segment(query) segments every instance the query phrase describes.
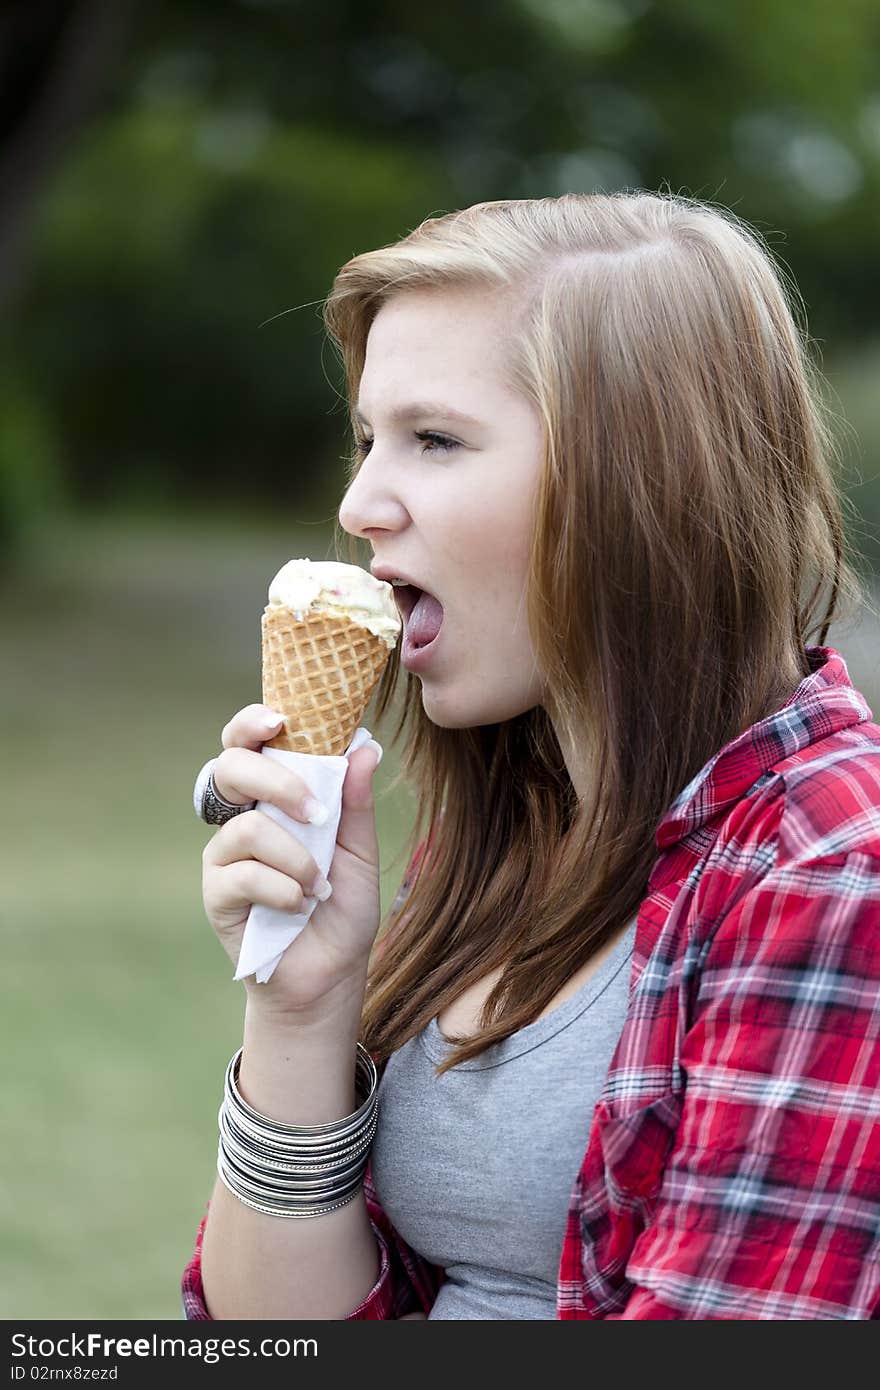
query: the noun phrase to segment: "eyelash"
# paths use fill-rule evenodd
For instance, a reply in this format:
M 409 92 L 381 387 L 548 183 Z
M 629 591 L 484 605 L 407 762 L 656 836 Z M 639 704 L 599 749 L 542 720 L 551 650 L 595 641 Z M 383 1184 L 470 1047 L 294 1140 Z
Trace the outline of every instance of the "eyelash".
M 459 446 L 456 441 L 436 432 L 430 431 L 416 431 L 414 437 L 420 440 L 432 442 L 433 447 L 420 450 L 424 455 L 436 452 L 446 452 Z M 362 436 L 356 436 L 354 445 L 355 451 L 360 457 L 364 457 L 372 447 L 373 440 Z

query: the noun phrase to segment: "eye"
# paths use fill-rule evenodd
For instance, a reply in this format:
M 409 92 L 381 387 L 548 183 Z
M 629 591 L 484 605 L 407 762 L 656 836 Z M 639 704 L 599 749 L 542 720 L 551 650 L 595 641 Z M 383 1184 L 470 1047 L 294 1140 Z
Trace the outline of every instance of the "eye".
M 435 432 L 429 431 L 415 431 L 415 438 L 425 443 L 421 451 L 424 454 L 449 451 L 459 446 L 457 441 Z M 360 435 L 355 435 L 354 450 L 357 455 L 362 458 L 368 454 L 373 444 L 373 439 Z
M 429 441 L 431 447 L 426 447 L 422 449 L 421 453 L 444 452 L 458 447 L 457 441 L 451 439 L 443 435 L 429 431 L 416 432 L 416 438 L 425 441 Z

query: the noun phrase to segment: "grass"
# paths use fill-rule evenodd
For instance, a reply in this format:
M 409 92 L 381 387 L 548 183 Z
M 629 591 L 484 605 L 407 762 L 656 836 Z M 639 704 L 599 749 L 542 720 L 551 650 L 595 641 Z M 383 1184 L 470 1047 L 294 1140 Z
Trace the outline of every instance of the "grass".
M 217 516 L 206 525 L 183 519 L 92 517 L 57 523 L 43 533 L 26 571 L 5 585 L 0 613 L 0 734 L 7 792 L 0 803 L 5 1000 L 4 1116 L 0 1209 L 5 1257 L 0 1274 L 0 1304 L 7 1319 L 156 1319 L 181 1317 L 178 1282 L 214 1179 L 217 1113 L 225 1064 L 240 1042 L 244 995 L 205 919 L 201 899 L 201 851 L 210 833 L 193 815 L 190 792 L 197 769 L 219 749 L 220 729 L 235 710 L 259 697 L 259 620 L 268 579 L 290 555 L 331 556 L 330 527 L 275 528 Z M 407 792 L 386 793 L 398 767 L 389 732 L 378 729 L 368 714 L 366 721 L 387 748 L 376 778 L 385 909 L 397 888 L 416 804 Z M 828 638 L 845 651 L 854 682 L 878 711 L 880 648 L 876 627 Z

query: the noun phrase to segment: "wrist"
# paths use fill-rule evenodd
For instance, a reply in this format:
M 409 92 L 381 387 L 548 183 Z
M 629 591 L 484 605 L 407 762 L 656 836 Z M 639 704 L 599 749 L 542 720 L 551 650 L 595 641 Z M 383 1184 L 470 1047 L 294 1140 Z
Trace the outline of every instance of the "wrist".
M 354 1043 L 359 1036 L 366 986 L 366 968 L 362 974 L 340 982 L 319 998 L 306 1005 L 294 1005 L 285 1000 L 274 998 L 263 984 L 246 985 L 245 1028 L 250 1024 L 264 1033 L 275 1033 L 280 1039 L 306 1037 L 339 1039 L 349 1036 Z
M 342 1118 L 356 1110 L 355 1081 L 360 1012 L 326 1019 L 312 1027 L 278 1025 L 277 1020 L 249 1011 L 245 1016 L 240 1067 L 240 1089 L 245 1099 L 255 1110 L 271 1119 L 294 1124 L 321 1124 Z

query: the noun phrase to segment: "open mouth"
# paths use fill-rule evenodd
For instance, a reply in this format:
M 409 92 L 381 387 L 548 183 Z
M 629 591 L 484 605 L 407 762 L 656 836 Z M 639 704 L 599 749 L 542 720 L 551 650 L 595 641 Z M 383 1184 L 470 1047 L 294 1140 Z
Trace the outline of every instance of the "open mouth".
M 436 639 L 442 625 L 444 614 L 443 606 L 433 595 L 412 585 L 394 587 L 395 599 L 403 622 L 405 650 L 415 652 L 427 646 Z
M 394 598 L 401 616 L 402 621 L 405 627 L 407 621 L 423 591 L 412 585 L 401 586 L 395 585 L 393 591 Z

